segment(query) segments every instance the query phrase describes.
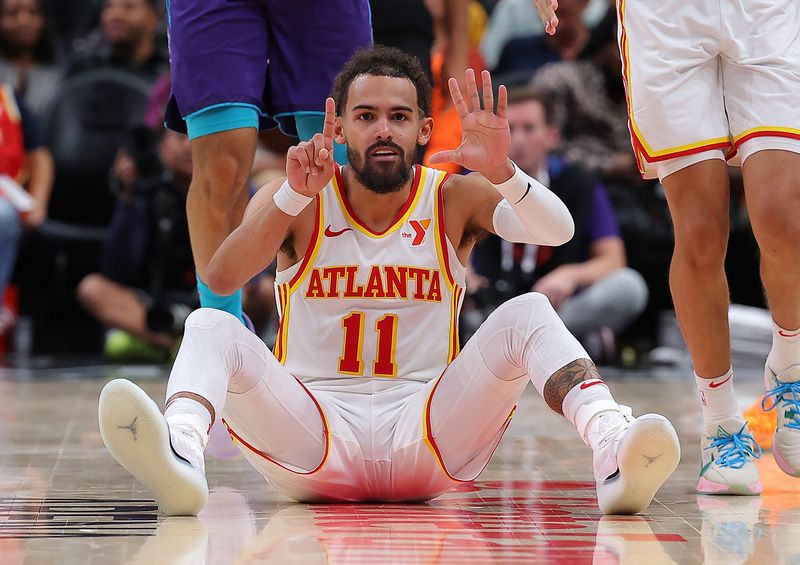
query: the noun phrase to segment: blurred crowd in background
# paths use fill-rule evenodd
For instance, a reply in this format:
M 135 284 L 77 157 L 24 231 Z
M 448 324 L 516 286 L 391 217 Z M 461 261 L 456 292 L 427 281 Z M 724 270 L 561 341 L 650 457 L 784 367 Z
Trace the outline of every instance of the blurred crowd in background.
M 111 361 L 168 362 L 179 341 L 184 318 L 197 304 L 194 275 L 184 201 L 192 174 L 191 151 L 186 136 L 163 129 L 163 112 L 169 93 L 169 65 L 163 0 L 0 0 L 0 325 L 0 354 L 14 362 L 38 355 L 104 354 Z M 465 29 L 457 30 L 451 2 L 442 0 L 372 0 L 374 42 L 397 46 L 417 56 L 429 72 L 433 85 L 434 136 L 419 158 L 460 143 L 460 126 L 442 79 L 470 68 L 492 70 L 494 84 L 506 84 L 510 90 L 511 156 L 518 165 L 562 197 L 576 219 L 576 237 L 567 245 L 554 249 L 504 242 L 491 235 L 479 244 L 470 267 L 461 330 L 465 340 L 497 304 L 532 289 L 547 295 L 568 326 L 599 362 L 631 364 L 647 359 L 647 353 L 663 343 L 664 326 L 672 309 L 667 277 L 673 241 L 668 211 L 659 182 L 641 180 L 628 137 L 626 101 L 618 49 L 614 1 L 604 0 L 560 0 L 558 33 L 545 35 L 531 0 L 468 0 Z M 737 170 L 733 170 L 732 227 L 727 265 L 733 302 L 763 308 L 756 247 L 749 226 Z M 245 290 L 245 309 L 268 344 L 275 334 L 274 266 L 254 279 Z M 285 150 L 296 141 L 277 131 L 263 132 L 251 176 L 251 192 L 285 170 Z

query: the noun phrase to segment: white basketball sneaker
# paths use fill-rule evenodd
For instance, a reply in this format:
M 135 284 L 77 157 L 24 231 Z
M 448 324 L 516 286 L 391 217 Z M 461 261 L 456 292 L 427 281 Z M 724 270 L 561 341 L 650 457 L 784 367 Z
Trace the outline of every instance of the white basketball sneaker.
M 105 445 L 114 458 L 152 493 L 161 511 L 168 515 L 196 515 L 204 506 L 208 497 L 208 487 L 204 472 L 203 443 L 189 427 L 177 422 L 171 430 L 156 404 L 141 388 L 124 379 L 117 379 L 106 384 L 101 393 L 98 410 L 100 432 Z
M 762 408 L 766 411 L 777 410 L 777 426 L 773 441 L 773 454 L 776 462 L 781 469 L 788 474 L 795 477 L 800 477 L 800 365 L 794 365 L 776 375 L 767 367 L 765 371 L 765 380 L 767 391 L 762 402 Z
M 676 468 L 680 460 L 680 446 L 676 432 L 668 420 L 661 415 L 649 414 L 633 419 L 627 406 L 620 406 L 622 413 L 612 412 L 601 413 L 590 422 L 587 435 L 592 438 L 589 444 L 598 446 L 593 450 L 593 465 L 597 488 L 598 505 L 604 514 L 634 514 L 645 510 L 651 502 L 656 492 Z
M 751 434 L 746 422 L 740 418 L 732 418 L 709 426 L 701 439 L 701 447 L 702 465 L 697 489 L 698 493 L 711 494 L 755 495 L 761 493 L 762 487 L 755 462 L 762 454 L 760 447 Z

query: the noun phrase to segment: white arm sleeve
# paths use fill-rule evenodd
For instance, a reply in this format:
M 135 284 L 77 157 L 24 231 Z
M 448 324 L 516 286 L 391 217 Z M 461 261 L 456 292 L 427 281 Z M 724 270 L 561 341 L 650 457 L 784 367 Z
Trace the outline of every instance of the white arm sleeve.
M 522 171 L 514 164 L 515 174 L 507 181 L 498 185 L 492 185 L 503 197 L 496 207 L 493 216 L 493 224 L 496 234 L 507 241 L 552 246 L 559 246 L 569 241 L 574 235 L 574 222 L 565 204 L 549 189 Z

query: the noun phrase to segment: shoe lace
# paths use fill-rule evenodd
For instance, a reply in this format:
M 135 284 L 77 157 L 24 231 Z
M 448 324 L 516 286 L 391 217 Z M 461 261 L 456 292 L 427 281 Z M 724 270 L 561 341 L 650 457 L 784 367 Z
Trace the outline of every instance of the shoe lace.
M 743 432 L 746 424 L 744 424 L 738 433 L 732 434 L 719 427 L 716 437 L 709 437 L 711 444 L 706 449 L 714 449 L 718 450 L 718 457 L 714 460 L 719 466 L 737 469 L 739 469 L 751 458 L 759 459 L 762 454 L 761 448 L 752 435 Z
M 785 403 L 792 420 L 786 424 L 786 427 L 800 429 L 800 382 L 787 382 L 777 381 L 777 386 L 767 392 L 762 400 L 762 409 L 766 412 L 776 409 L 781 402 Z M 767 407 L 768 400 L 772 403 Z

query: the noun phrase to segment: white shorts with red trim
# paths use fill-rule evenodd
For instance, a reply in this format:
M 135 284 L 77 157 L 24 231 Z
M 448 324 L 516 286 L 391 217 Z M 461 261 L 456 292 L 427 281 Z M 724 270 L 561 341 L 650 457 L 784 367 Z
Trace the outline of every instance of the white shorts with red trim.
M 565 327 L 544 295 L 529 293 L 510 300 L 495 310 L 441 375 L 428 382 L 390 378 L 343 377 L 297 380 L 268 350 L 263 342 L 228 314 L 203 308 L 191 317 L 167 391 L 191 391 L 208 397 L 209 391 L 197 387 L 200 380 L 225 385 L 228 393 L 221 412 L 230 432 L 249 461 L 271 483 L 292 498 L 302 501 L 415 501 L 429 499 L 477 477 L 489 461 L 509 423 L 513 409 L 530 381 L 540 393 L 551 375 L 575 360 L 589 357 Z
M 627 92 L 631 137 L 640 170 L 646 178 L 663 177 L 695 162 L 709 158 L 726 158 L 731 165 L 739 165 L 752 153 L 765 149 L 782 149 L 800 153 L 800 42 L 797 31 L 800 27 L 800 2 L 795 0 L 618 0 L 619 41 Z

